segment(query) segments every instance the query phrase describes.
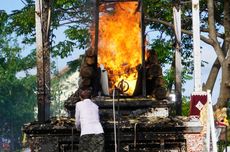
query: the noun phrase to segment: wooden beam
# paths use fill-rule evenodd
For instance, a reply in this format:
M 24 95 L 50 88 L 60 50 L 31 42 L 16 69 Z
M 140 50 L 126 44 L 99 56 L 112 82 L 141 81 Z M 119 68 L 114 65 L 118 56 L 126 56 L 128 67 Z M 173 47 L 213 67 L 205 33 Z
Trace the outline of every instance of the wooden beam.
M 176 41 L 175 58 L 175 87 L 176 105 L 176 113 L 177 115 L 181 115 L 182 113 L 182 93 L 181 95 L 182 87 L 182 78 L 181 73 L 182 75 L 181 55 L 181 50 L 180 46 L 181 42 L 181 10 L 179 3 L 176 4 L 178 5 L 173 7 L 174 23 L 174 28 L 176 37 Z
M 98 49 L 99 35 L 99 0 L 96 0 L 94 16 L 95 30 L 95 36 L 94 41 L 95 39 L 94 44 L 94 55 L 96 55 L 96 64 L 97 66 L 98 58 Z
M 182 88 L 181 90 L 182 86 L 182 81 L 181 83 L 182 78 L 181 73 L 182 73 L 181 60 L 181 56 L 179 43 L 176 44 L 175 59 L 175 88 L 176 104 L 176 113 L 177 115 L 181 115 L 182 113 L 182 93 L 181 95 Z
M 143 2 L 140 0 L 138 2 L 140 6 L 141 16 L 141 45 L 142 57 L 141 55 L 142 59 L 142 66 L 143 70 L 142 77 L 142 96 L 145 97 L 146 97 L 147 93 L 146 92 L 146 73 L 145 58 L 145 25 L 144 21 L 145 21 L 144 17 Z

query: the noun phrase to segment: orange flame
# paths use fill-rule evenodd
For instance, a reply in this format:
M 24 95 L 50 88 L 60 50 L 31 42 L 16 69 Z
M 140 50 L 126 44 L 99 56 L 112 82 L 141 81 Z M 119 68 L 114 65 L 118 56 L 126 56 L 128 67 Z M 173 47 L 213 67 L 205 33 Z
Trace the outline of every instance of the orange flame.
M 111 3 L 104 5 L 100 5 L 99 28 L 98 56 L 98 63 L 103 64 L 108 73 L 110 85 L 110 91 L 116 86 L 123 80 L 128 83 L 129 88 L 126 93 L 129 95 L 133 94 L 136 84 L 138 72 L 135 67 L 141 63 L 141 39 L 140 16 L 140 12 L 136 11 L 138 4 L 137 2 L 120 2 L 118 3 Z

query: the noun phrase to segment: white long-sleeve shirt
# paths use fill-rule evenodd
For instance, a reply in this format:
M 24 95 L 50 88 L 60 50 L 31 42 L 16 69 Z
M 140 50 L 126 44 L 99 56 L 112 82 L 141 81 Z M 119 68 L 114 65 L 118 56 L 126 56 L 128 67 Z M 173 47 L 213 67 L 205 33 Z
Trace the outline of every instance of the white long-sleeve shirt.
M 81 136 L 87 134 L 99 134 L 104 132 L 101 124 L 99 118 L 99 113 L 98 106 L 89 99 L 84 99 L 86 100 L 81 101 L 76 104 L 75 111 L 75 124 L 78 129 L 80 125 L 81 131 Z

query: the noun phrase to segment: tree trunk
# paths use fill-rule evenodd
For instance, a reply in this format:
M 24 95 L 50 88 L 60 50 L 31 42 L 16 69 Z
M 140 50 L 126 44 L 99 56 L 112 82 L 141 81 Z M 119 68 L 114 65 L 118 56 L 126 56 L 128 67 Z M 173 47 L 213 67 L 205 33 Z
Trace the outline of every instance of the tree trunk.
M 217 57 L 215 61 L 213 64 L 207 80 L 205 85 L 203 89 L 204 90 L 210 90 L 212 94 L 212 92 L 214 87 L 214 85 L 216 81 L 216 79 L 218 75 L 219 71 L 221 67 L 221 65 Z M 227 50 L 225 47 L 225 41 L 222 46 L 222 49 L 225 56 L 226 56 Z
M 219 61 L 218 58 L 217 58 L 213 64 L 207 80 L 205 85 L 203 89 L 206 90 L 210 90 L 212 94 L 212 91 L 214 87 L 214 83 L 215 85 L 216 79 L 217 77 L 221 66 Z
M 229 101 L 230 99 L 230 56 L 227 57 L 229 58 L 227 58 L 223 61 L 222 68 L 222 76 L 220 88 L 220 92 L 217 104 L 216 103 L 215 108 L 221 108 L 227 106 L 227 101 Z
M 224 49 L 227 51 L 226 56 L 223 61 L 221 65 L 222 65 L 222 77 L 221 81 L 220 92 L 217 104 L 216 103 L 215 108 L 221 108 L 225 106 L 227 106 L 227 101 L 230 100 L 230 64 L 230 4 L 229 0 L 225 0 L 224 3 L 224 20 L 225 38 L 225 44 Z
M 222 64 L 222 63 L 224 59 L 224 54 L 220 46 L 219 42 L 217 38 L 217 34 L 215 25 L 214 12 L 214 4 L 213 0 L 208 0 L 208 22 L 209 28 L 208 26 L 209 30 L 209 36 L 212 42 L 211 44 L 213 47 L 216 53 L 218 59 L 221 64 Z
M 35 2 L 36 8 L 35 6 L 36 30 L 36 41 L 37 71 L 37 88 L 38 112 L 38 119 L 40 122 L 44 122 L 49 119 L 50 115 L 50 42 L 49 38 L 50 34 L 50 26 L 51 6 L 51 0 L 50 1 L 44 0 L 36 0 Z

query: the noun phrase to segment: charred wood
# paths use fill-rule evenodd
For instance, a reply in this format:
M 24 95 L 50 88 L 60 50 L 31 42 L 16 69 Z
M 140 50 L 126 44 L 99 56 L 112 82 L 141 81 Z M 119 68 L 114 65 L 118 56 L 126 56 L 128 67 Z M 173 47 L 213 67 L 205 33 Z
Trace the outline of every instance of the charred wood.
M 138 75 L 136 83 L 136 86 L 134 91 L 133 96 L 137 96 L 141 94 L 142 92 L 141 85 L 142 87 L 142 74 L 143 70 L 141 66 L 142 65 L 138 65 L 137 67 Z

